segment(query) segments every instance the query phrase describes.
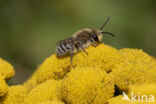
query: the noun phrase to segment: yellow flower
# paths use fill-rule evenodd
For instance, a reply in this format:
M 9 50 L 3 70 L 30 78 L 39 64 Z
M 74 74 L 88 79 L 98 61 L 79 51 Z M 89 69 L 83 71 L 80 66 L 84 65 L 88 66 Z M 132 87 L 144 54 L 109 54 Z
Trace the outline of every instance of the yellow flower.
M 119 53 L 124 62 L 127 62 L 125 61 L 129 62 L 138 63 L 139 62 L 143 64 L 147 64 L 151 66 L 152 67 L 156 67 L 156 60 L 154 58 L 150 56 L 141 49 L 140 50 L 136 49 L 124 48 L 125 49 L 121 49 L 120 48 Z
M 0 96 L 4 96 L 2 95 L 6 94 L 8 87 L 7 83 L 6 82 L 7 79 L 11 78 L 14 74 L 14 70 L 12 66 L 7 62 L 0 58 Z
M 27 88 L 23 87 L 25 86 L 18 85 L 17 86 L 13 86 L 9 87 L 8 92 L 7 94 L 2 97 L 2 100 L 3 104 L 20 104 L 24 101 L 23 100 L 27 93 Z
M 147 102 L 143 101 L 142 103 L 142 101 L 138 101 L 136 97 L 136 99 L 137 100 L 132 102 L 130 97 L 129 96 L 130 101 L 126 100 L 121 100 L 125 97 L 123 95 L 119 95 L 119 96 L 114 97 L 108 100 L 107 104 L 156 104 L 156 102 Z
M 8 86 L 6 83 L 5 79 L 3 78 L 5 77 L 1 75 L 1 72 L 0 75 L 0 96 L 2 96 L 7 92 Z
M 118 50 L 117 50 L 114 48 L 107 45 L 101 44 L 100 45 L 95 48 L 96 47 L 90 47 L 87 49 L 85 50 L 89 53 L 88 54 L 87 56 L 84 52 L 79 52 L 79 53 L 74 55 L 74 57 L 73 62 L 71 67 L 70 64 L 70 57 L 58 58 L 57 59 L 56 55 L 53 55 L 46 59 L 43 63 L 37 70 L 29 80 L 23 85 L 28 86 L 30 87 L 28 88 L 32 88 L 37 84 L 43 82 L 49 79 L 61 79 L 69 72 L 72 67 L 96 67 L 102 70 L 110 72 L 119 62 L 120 64 L 120 59 L 118 54 Z
M 64 103 L 58 100 L 54 100 L 50 101 L 45 101 L 41 103 L 38 104 L 65 104 Z M 37 104 L 39 103 L 35 103 Z
M 22 104 L 37 104 L 44 101 L 51 100 L 55 100 L 60 98 L 58 98 L 59 94 L 59 92 L 58 88 L 59 90 L 60 81 L 51 80 L 47 80 L 47 81 L 43 83 L 38 85 L 29 92 L 29 93 L 25 98 Z
M 121 100 L 125 97 L 122 95 L 114 97 L 110 99 L 109 99 L 107 103 L 110 104 L 133 104 L 131 103 L 130 102 L 126 100 Z
M 114 90 L 114 85 L 112 79 L 110 79 L 106 73 L 107 72 L 102 71 L 95 67 L 94 68 L 90 67 L 78 68 L 78 67 L 76 68 L 71 70 L 71 72 L 63 79 L 61 87 L 61 98 L 65 101 L 70 104 L 104 104 L 107 100 L 113 96 Z
M 119 51 L 120 54 L 122 59 L 123 59 L 122 63 L 121 63 L 114 68 L 111 74 L 112 77 L 114 77 L 115 84 L 122 90 L 127 90 L 129 85 L 139 83 L 152 82 L 156 82 L 156 63 L 155 59 L 154 59 L 145 53 L 141 50 L 131 49 L 123 49 Z
M 150 56 L 141 50 L 133 49 L 126 48 L 118 50 L 105 44 L 101 44 L 96 47 L 90 47 L 86 49 L 88 56 L 84 52 L 80 52 L 74 55 L 73 63 L 70 66 L 70 56 L 59 58 L 57 58 L 55 54 L 47 58 L 37 69 L 29 79 L 22 85 L 8 87 L 6 83 L 6 79 L 10 78 L 14 75 L 14 71 L 12 66 L 6 62 L 1 59 L 0 60 L 0 104 L 60 104 L 106 104 L 104 103 L 111 104 L 131 104 L 131 102 L 126 101 L 122 101 L 123 95 L 115 96 L 118 91 L 115 87 L 115 84 L 121 92 L 128 92 L 128 96 L 132 91 L 136 95 L 138 91 L 142 94 L 154 94 L 156 97 L 156 59 Z M 144 104 L 142 103 L 133 103 L 136 104 Z
M 0 58 L 0 72 L 4 77 L 5 79 L 12 78 L 10 77 L 14 76 L 14 67 L 13 69 L 12 65 Z
M 137 96 L 135 98 L 137 101 L 138 102 L 138 101 L 142 103 L 139 103 L 140 104 L 145 104 L 149 103 L 152 104 L 156 104 L 155 100 L 156 94 L 156 83 L 146 83 L 142 84 L 138 84 L 132 85 L 129 86 L 128 94 L 129 98 L 131 98 L 133 93 L 133 96 Z M 134 103 L 137 104 L 138 104 L 138 103 Z M 150 101 L 152 102 L 149 102 Z
M 135 95 L 138 95 L 139 93 L 140 96 L 145 95 L 150 96 L 148 95 L 152 95 L 156 97 L 156 83 L 145 83 L 143 84 L 138 84 L 129 86 L 129 92 L 128 90 L 129 94 L 128 92 L 129 96 L 130 96 L 133 91 L 134 96 Z

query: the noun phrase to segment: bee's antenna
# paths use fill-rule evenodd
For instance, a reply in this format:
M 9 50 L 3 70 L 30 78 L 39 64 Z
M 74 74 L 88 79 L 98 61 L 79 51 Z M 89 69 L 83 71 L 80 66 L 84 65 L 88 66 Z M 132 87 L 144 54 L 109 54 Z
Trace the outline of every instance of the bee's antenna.
M 115 37 L 115 35 L 109 32 L 99 32 L 103 34 L 108 34 L 112 36 L 113 37 Z
M 102 30 L 108 22 L 110 18 L 111 17 L 108 17 L 104 24 L 101 26 L 99 30 Z

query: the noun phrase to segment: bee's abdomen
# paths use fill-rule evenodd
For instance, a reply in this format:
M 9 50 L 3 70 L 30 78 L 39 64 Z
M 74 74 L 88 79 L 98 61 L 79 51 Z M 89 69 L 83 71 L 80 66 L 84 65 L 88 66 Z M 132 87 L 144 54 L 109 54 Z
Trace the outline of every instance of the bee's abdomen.
M 57 56 L 62 56 L 70 52 L 71 48 L 71 45 L 68 43 L 61 43 L 57 46 L 56 51 Z

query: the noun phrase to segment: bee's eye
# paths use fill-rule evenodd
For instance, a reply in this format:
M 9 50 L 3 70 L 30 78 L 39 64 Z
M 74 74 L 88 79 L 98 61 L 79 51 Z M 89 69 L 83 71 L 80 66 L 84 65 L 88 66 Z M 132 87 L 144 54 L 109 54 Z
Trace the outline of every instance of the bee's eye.
M 93 36 L 93 39 L 96 41 L 98 41 L 98 37 L 95 33 Z

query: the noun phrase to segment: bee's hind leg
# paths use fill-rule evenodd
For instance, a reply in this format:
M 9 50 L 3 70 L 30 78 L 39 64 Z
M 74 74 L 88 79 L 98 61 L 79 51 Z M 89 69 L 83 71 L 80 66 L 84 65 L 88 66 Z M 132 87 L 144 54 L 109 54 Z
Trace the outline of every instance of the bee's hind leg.
M 81 49 L 88 55 L 87 51 L 81 46 Z
M 72 64 L 73 59 L 73 55 L 74 49 L 72 48 L 70 52 L 70 63 Z

